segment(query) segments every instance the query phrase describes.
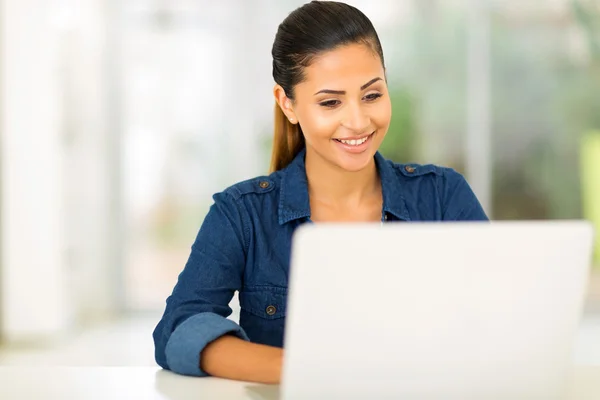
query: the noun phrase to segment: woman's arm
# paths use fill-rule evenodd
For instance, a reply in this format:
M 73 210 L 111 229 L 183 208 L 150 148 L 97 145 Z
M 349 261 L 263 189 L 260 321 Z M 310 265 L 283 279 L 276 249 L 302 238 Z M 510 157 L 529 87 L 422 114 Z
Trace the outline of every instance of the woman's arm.
M 201 363 L 200 368 L 207 373 L 212 376 L 236 380 L 270 384 L 276 384 L 280 382 L 281 370 L 283 355 L 283 350 L 280 348 L 247 342 L 234 336 L 226 335 L 212 342 L 205 347 L 200 357 Z
M 440 191 L 442 196 L 441 200 L 443 209 L 443 214 L 442 219 L 445 221 L 488 221 L 488 217 L 482 207 L 475 194 L 466 180 L 463 176 L 454 170 L 449 168 L 444 168 L 444 174 L 441 180 L 442 184 Z
M 225 192 L 214 196 L 215 202 L 204 220 L 192 249 L 190 256 L 167 303 L 165 311 L 153 334 L 155 345 L 155 357 L 158 364 L 164 368 L 183 375 L 204 376 L 213 374 L 238 379 L 253 380 L 250 361 L 256 361 L 259 371 L 257 378 L 272 378 L 277 374 L 260 372 L 270 366 L 273 352 L 249 343 L 249 338 L 238 324 L 227 318 L 232 313 L 229 304 L 235 292 L 242 288 L 243 269 L 246 263 L 246 249 L 250 232 L 244 221 L 243 210 L 235 197 Z M 206 353 L 209 359 L 207 363 L 202 358 L 207 347 L 214 349 Z M 205 364 L 209 371 L 202 369 Z

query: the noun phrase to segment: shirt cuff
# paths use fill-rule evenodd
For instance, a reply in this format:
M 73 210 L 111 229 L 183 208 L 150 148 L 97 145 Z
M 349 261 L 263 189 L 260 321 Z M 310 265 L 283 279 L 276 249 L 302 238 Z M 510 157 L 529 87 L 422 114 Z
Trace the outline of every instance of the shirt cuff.
M 249 339 L 241 327 L 236 323 L 217 314 L 209 312 L 205 312 L 192 316 L 186 320 L 174 330 L 169 339 L 165 349 L 166 360 L 170 370 L 178 374 L 194 376 L 208 376 L 200 367 L 200 353 L 208 344 L 226 334 L 233 334 L 237 337 L 244 340 L 249 341 Z

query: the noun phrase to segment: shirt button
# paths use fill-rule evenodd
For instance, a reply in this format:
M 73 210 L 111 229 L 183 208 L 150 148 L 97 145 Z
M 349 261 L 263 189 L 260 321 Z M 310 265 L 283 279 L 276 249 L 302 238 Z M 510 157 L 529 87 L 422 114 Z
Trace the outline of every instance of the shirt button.
M 405 170 L 409 173 L 413 173 L 415 172 L 415 168 L 411 166 L 405 166 Z
M 269 187 L 270 186 L 269 182 L 265 181 L 261 181 L 259 184 L 260 188 L 265 189 Z
M 277 311 L 275 306 L 271 305 L 270 305 L 266 308 L 266 312 L 269 316 L 273 316 L 276 312 Z

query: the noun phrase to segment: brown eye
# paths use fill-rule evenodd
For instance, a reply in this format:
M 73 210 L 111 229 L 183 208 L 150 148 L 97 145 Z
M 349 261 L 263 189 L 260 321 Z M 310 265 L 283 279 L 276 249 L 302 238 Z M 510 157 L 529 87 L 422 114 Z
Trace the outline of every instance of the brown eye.
M 366 100 L 370 102 L 373 101 L 377 100 L 378 98 L 382 97 L 382 94 L 378 93 L 373 93 L 366 96 L 365 97 Z
M 339 100 L 327 100 L 329 101 L 320 102 L 319 105 L 324 107 L 331 108 L 332 108 L 340 104 Z

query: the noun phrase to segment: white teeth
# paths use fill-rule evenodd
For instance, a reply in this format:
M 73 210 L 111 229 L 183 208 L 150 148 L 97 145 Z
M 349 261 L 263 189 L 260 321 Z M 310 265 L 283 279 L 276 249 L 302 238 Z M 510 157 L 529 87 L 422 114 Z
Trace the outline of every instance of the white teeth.
M 358 140 L 341 140 L 339 141 L 345 144 L 354 146 L 362 144 L 368 139 L 368 136 Z

